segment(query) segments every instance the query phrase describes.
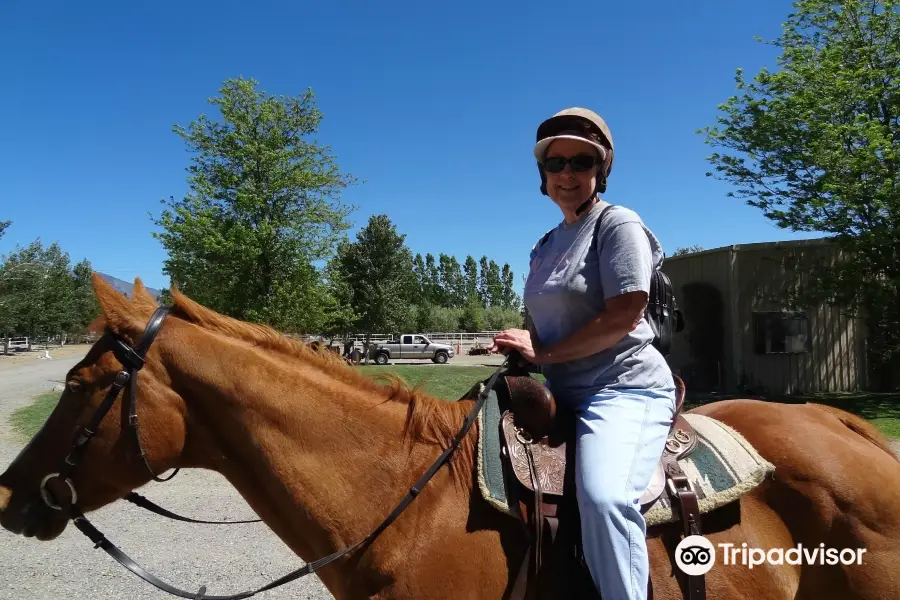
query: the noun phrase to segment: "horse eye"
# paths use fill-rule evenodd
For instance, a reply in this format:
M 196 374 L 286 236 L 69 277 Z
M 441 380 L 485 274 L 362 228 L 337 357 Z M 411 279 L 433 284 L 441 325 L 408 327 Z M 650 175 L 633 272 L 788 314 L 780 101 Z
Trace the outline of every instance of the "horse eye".
M 82 387 L 81 383 L 76 380 L 71 380 L 66 384 L 69 391 L 73 393 L 81 392 Z

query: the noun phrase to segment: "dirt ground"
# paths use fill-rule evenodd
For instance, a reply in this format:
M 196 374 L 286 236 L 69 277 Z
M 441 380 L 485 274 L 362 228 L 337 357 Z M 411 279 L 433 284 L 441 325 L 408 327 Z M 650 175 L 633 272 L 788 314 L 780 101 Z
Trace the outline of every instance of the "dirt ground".
M 7 355 L 0 354 L 0 370 L 13 366 L 38 360 L 46 360 L 44 346 L 36 346 L 29 352 L 12 352 Z M 56 359 L 65 359 L 73 357 L 80 357 L 85 355 L 91 346 L 87 344 L 72 344 L 74 345 L 58 346 L 51 345 L 47 350 L 51 360 Z

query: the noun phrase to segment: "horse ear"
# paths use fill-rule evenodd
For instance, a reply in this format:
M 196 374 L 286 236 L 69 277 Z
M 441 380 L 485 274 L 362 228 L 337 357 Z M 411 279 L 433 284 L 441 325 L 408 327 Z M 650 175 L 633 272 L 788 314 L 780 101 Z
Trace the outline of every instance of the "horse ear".
M 153 311 L 158 307 L 158 303 L 149 292 L 142 282 L 141 278 L 135 278 L 131 297 L 134 304 L 145 310 Z
M 143 324 L 138 315 L 135 307 L 125 294 L 117 290 L 98 274 L 95 271 L 92 275 L 92 284 L 105 321 L 105 325 L 114 332 L 124 337 L 136 339 L 143 329 Z

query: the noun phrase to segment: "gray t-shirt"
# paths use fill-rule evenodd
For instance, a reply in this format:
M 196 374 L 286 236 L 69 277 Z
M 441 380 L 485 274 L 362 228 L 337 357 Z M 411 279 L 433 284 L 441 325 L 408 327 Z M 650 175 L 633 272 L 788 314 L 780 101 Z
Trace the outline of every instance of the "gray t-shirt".
M 604 309 L 606 299 L 629 292 L 641 290 L 649 293 L 651 273 L 662 265 L 664 256 L 659 242 L 634 211 L 617 205 L 607 210 L 597 234 L 597 244 L 591 253 L 592 239 L 597 219 L 608 203 L 601 200 L 574 224 L 566 224 L 564 220 L 552 231 L 543 245 L 536 244 L 531 253 L 529 274 L 524 288 L 524 301 L 538 336 L 543 344 L 550 345 L 574 333 Z M 562 363 L 542 365 L 541 370 L 554 396 L 561 399 L 568 398 L 580 399 L 606 388 L 657 388 L 674 386 L 671 371 L 660 352 L 652 345 L 653 331 L 643 317 L 638 327 L 609 349 L 584 358 Z

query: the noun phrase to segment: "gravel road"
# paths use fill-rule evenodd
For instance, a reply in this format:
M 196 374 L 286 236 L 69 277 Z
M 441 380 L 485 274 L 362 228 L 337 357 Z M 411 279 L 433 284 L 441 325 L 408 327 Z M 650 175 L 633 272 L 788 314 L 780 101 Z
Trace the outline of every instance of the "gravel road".
M 258 587 L 300 567 L 303 563 L 262 523 L 218 526 L 181 523 L 157 516 L 124 501 L 106 507 L 89 515 L 91 521 L 130 557 L 166 582 L 191 592 L 206 584 L 208 595 L 227 595 Z M 169 599 L 173 598 L 132 574 L 101 550 L 95 550 L 89 540 L 72 526 L 53 542 L 39 542 L 0 531 L 0 600 L 70 600 Z M 199 470 L 182 470 L 169 482 L 148 484 L 140 493 L 164 507 L 182 515 L 211 520 L 233 520 L 258 518 L 221 475 Z M 3 364 L 0 370 L 0 470 L 5 469 L 24 445 L 24 440 L 8 427 L 9 414 L 38 394 L 52 389 L 83 354 L 50 352 L 59 358 Z M 263 600 L 321 600 L 333 598 L 314 574 L 254 597 Z

